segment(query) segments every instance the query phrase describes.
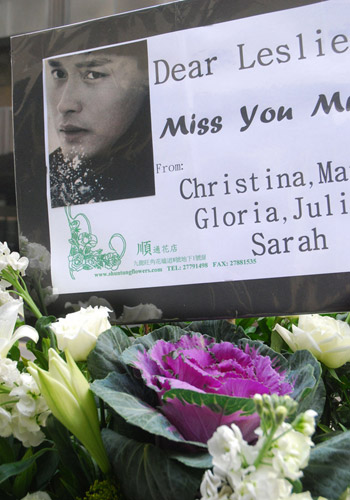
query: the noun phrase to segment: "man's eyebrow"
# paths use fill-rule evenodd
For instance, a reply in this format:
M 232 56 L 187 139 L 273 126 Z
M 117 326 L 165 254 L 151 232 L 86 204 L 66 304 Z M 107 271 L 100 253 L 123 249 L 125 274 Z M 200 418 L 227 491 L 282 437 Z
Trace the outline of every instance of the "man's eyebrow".
M 54 67 L 52 68 L 62 67 L 62 65 L 60 61 L 54 60 L 49 60 L 48 62 L 49 66 Z
M 74 65 L 78 68 L 89 68 L 102 66 L 111 62 L 111 59 L 107 58 L 97 58 L 99 59 L 94 59 L 86 61 L 79 62 Z

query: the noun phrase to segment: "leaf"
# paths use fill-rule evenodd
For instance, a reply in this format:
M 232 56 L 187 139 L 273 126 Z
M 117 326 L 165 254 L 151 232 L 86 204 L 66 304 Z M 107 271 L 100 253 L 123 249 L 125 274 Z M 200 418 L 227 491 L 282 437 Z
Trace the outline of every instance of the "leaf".
M 342 382 L 340 378 L 338 376 L 335 370 L 335 369 L 332 368 L 328 368 L 328 370 L 331 376 L 340 383 L 342 384 L 345 382 Z
M 45 490 L 48 484 L 51 480 L 55 474 L 58 468 L 59 461 L 59 457 L 58 453 L 54 453 L 46 455 L 39 457 L 37 461 L 37 471 L 35 477 L 35 490 Z
M 322 496 L 330 500 L 338 500 L 340 496 L 350 484 L 350 431 L 339 434 L 332 438 L 318 445 L 311 451 L 309 463 L 306 469 L 304 469 L 304 476 L 302 479 L 304 490 L 309 490 L 314 497 Z
M 21 473 L 16 476 L 13 483 L 13 492 L 17 498 L 23 498 L 26 494 L 30 487 L 32 481 L 34 477 L 37 470 L 36 462 L 34 462 Z M 26 449 L 26 451 L 21 461 L 25 461 L 28 458 L 33 456 L 32 448 Z
M 89 487 L 91 477 L 86 477 L 86 473 L 73 446 L 69 432 L 56 418 L 50 415 L 46 423 L 44 430 L 51 440 L 54 441 L 60 460 L 60 469 L 61 475 L 60 479 L 67 482 L 70 485 L 75 497 L 82 495 Z
M 166 341 L 170 341 L 175 342 L 180 339 L 183 335 L 187 333 L 187 332 L 177 326 L 167 325 L 155 330 L 150 333 L 142 337 L 140 337 L 135 340 L 135 344 L 140 344 L 144 346 L 147 350 L 154 345 L 155 341 L 162 339 Z
M 133 366 L 138 361 L 138 357 L 139 353 L 144 353 L 145 351 L 145 346 L 139 343 L 135 344 L 128 348 L 122 353 L 121 358 L 124 364 Z
M 102 387 L 110 389 L 116 392 L 121 392 L 129 394 L 146 402 L 155 407 L 158 403 L 158 399 L 154 391 L 148 388 L 140 379 L 136 379 L 132 374 L 121 374 L 116 372 L 112 372 L 106 378 L 102 380 L 98 380 L 94 381 L 91 385 L 91 389 L 98 388 Z
M 291 355 L 286 355 L 289 362 L 289 368 L 288 379 L 294 381 L 294 390 L 291 396 L 294 399 L 299 402 L 298 413 L 300 413 L 309 409 L 314 409 L 318 414 L 319 419 L 323 412 L 326 394 L 322 378 L 322 371 L 320 363 L 316 359 L 309 351 L 304 350 L 300 350 Z
M 164 451 L 151 444 L 140 443 L 105 428 L 102 433 L 105 446 L 114 472 L 117 477 L 123 492 L 127 500 L 193 500 L 199 488 L 203 471 L 199 469 L 189 468 L 175 460 L 171 459 Z
M 271 349 L 279 353 L 281 352 L 282 348 L 285 348 L 286 344 L 282 338 L 277 332 L 278 331 L 272 331 L 271 336 Z
M 172 441 L 184 443 L 192 443 L 185 441 L 175 428 L 160 411 L 147 404 L 136 396 L 137 392 L 133 386 L 131 390 L 134 394 L 123 392 L 119 392 L 119 388 L 127 390 L 129 386 L 127 378 L 122 381 L 120 376 L 115 373 L 111 373 L 106 379 L 94 381 L 91 385 L 91 390 L 129 423 L 135 425 L 152 434 L 166 438 Z M 202 443 L 193 443 L 198 446 L 205 447 Z
M 56 317 L 54 316 L 42 316 L 36 321 L 35 326 L 35 327 L 38 332 L 40 336 L 47 336 L 47 329 L 51 324 L 52 323 L 56 321 Z
M 16 341 L 8 352 L 7 357 L 10 358 L 10 359 L 18 362 L 20 360 L 21 354 L 19 347 L 18 348 L 19 343 L 20 342 Z
M 132 345 L 133 341 L 134 340 L 129 337 L 118 327 L 112 327 L 112 328 L 103 333 L 99 336 L 95 347 L 89 355 L 87 361 L 88 365 L 88 369 L 93 378 L 98 379 L 103 379 L 111 372 L 117 371 L 117 372 L 122 373 L 126 371 L 126 367 L 120 356 L 123 351 Z
M 269 338 L 271 334 L 271 331 L 275 323 L 276 319 L 277 318 L 273 316 L 271 317 L 266 317 L 258 318 L 257 322 L 260 329 L 262 333 L 266 335 L 267 338 Z
M 243 328 L 237 326 L 225 320 L 216 320 L 212 321 L 198 321 L 190 323 L 184 330 L 187 332 L 198 332 L 204 335 L 207 335 L 214 338 L 218 342 L 224 341 L 227 342 L 231 342 L 235 344 L 242 338 L 247 338 L 244 332 Z
M 212 467 L 212 456 L 208 453 L 185 454 L 179 453 L 170 453 L 170 457 L 188 466 L 196 468 L 207 469 Z
M 221 413 L 224 415 L 230 415 L 238 411 L 242 412 L 243 415 L 248 415 L 255 412 L 255 405 L 253 399 L 245 398 L 241 398 L 219 394 L 205 393 L 200 393 L 195 391 L 180 389 L 173 389 L 166 392 L 163 396 L 163 400 L 172 399 L 177 399 L 182 402 L 196 405 L 200 407 L 205 406 L 213 411 L 217 413 Z
M 48 354 L 49 340 L 44 338 L 45 339 L 40 339 L 39 342 L 41 342 L 41 349 L 42 350 L 38 349 L 37 344 L 33 341 L 32 340 L 28 341 L 26 345 L 28 350 L 33 353 L 36 359 L 36 364 L 37 364 L 43 369 L 47 371 L 48 369 Z
M 39 337 L 42 339 L 46 337 L 51 340 L 50 341 L 50 345 L 52 348 L 56 348 L 56 337 L 54 333 L 50 328 L 51 323 L 55 322 L 57 317 L 53 316 L 42 316 L 37 320 L 35 324 L 35 328 L 38 332 L 39 333 Z
M 29 458 L 15 462 L 9 463 L 4 464 L 0 465 L 0 484 L 9 478 L 16 475 L 20 474 L 25 471 L 33 465 L 38 457 L 49 451 L 55 451 L 51 448 L 45 448 L 40 450 L 33 455 Z
M 7 438 L 0 437 L 0 462 L 1 464 L 15 461 L 15 455 L 14 448 L 15 447 L 11 446 L 10 440 L 11 439 Z

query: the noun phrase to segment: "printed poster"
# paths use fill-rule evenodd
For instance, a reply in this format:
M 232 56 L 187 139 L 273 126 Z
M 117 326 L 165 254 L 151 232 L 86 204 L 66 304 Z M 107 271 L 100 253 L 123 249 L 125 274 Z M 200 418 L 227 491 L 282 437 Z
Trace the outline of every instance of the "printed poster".
M 163 34 L 129 42 L 51 56 L 43 60 L 43 73 L 47 191 L 53 286 L 61 293 L 92 292 L 261 279 L 348 272 L 349 265 L 344 246 L 348 243 L 347 226 L 350 208 L 348 143 L 345 139 L 350 133 L 348 82 L 350 78 L 348 25 L 350 7 L 347 3 L 323 2 L 312 5 Z

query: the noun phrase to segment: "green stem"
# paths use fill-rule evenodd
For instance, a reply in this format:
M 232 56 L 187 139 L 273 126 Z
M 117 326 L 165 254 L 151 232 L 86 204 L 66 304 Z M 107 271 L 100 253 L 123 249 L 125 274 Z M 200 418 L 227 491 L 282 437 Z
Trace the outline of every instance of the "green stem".
M 349 312 L 346 318 L 345 322 L 349 324 L 350 324 L 350 312 Z
M 255 461 L 254 460 L 254 465 L 257 469 L 258 468 L 260 464 L 261 464 L 266 453 L 271 446 L 271 445 L 273 441 L 273 437 L 278 427 L 277 425 L 273 425 L 270 432 L 266 438 L 265 442 L 260 450 L 258 455 Z
M 102 428 L 106 427 L 105 413 L 105 409 L 104 402 L 101 398 L 99 398 L 100 414 L 100 420 L 101 424 L 100 427 Z
M 0 388 L 0 394 L 9 394 L 11 392 L 12 388 L 4 387 L 6 386 L 1 385 Z
M 6 405 L 10 404 L 12 405 L 19 402 L 21 400 L 19 399 L 13 399 L 15 400 L 11 400 L 0 403 L 0 407 L 6 406 Z
M 40 280 L 41 276 L 41 272 L 39 278 L 37 278 L 37 277 L 33 279 L 33 285 L 38 297 L 38 299 L 40 306 L 44 313 L 44 315 L 48 316 L 48 312 L 46 308 L 44 297 Z
M 26 303 L 29 308 L 33 313 L 36 317 L 38 319 L 42 317 L 42 315 L 40 311 L 31 297 L 29 293 L 26 285 L 22 277 L 18 271 L 14 271 L 12 268 L 7 267 L 7 268 L 2 270 L 2 277 L 12 285 L 15 289 L 15 293 L 21 297 Z
M 57 348 L 56 336 L 52 329 L 49 327 L 46 328 L 46 329 L 48 336 L 48 337 L 50 341 L 50 347 L 56 350 Z

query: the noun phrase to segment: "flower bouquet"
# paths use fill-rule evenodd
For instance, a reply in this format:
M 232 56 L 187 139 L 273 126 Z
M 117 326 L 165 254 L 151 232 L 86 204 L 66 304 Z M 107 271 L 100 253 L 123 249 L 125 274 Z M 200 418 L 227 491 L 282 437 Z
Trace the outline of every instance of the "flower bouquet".
M 350 329 L 347 315 L 257 318 L 134 327 L 110 326 L 108 308 L 104 306 L 84 307 L 59 319 L 47 314 L 44 301 L 47 290 L 40 289 L 40 278 L 46 258 L 36 259 L 38 272 L 28 276 L 34 284 L 23 280 L 29 261 L 0 242 L 0 499 L 8 500 L 220 500 L 349 499 L 350 471 Z M 28 309 L 27 322 L 33 325 L 25 324 L 24 307 Z M 27 241 L 28 250 L 34 250 Z

